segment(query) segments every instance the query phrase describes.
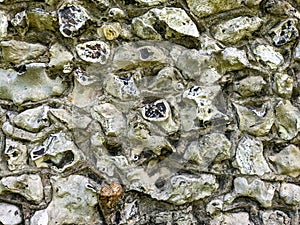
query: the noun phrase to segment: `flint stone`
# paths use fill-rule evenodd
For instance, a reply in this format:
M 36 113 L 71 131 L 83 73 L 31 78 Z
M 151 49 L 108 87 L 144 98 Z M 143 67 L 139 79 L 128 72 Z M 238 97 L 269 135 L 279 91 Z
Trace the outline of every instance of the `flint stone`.
M 264 225 L 291 225 L 291 219 L 288 215 L 283 212 L 279 210 L 266 210 L 268 211 L 263 211 L 261 214 L 260 212 L 262 220 Z
M 5 154 L 7 158 L 7 162 L 9 170 L 13 171 L 14 170 L 20 170 L 26 167 L 27 165 L 27 157 L 28 159 L 27 152 L 27 146 L 22 144 L 22 143 L 15 141 L 12 140 L 8 138 L 6 138 L 5 145 L 5 149 L 4 154 Z
M 218 25 L 214 28 L 212 29 L 215 31 L 214 35 L 215 39 L 216 39 L 223 42 L 227 44 L 234 44 L 246 37 L 250 37 L 252 33 L 258 29 L 259 29 L 262 24 L 263 20 L 258 17 L 253 17 L 241 16 L 236 18 L 235 18 L 225 22 Z
M 277 46 L 281 46 L 296 39 L 299 35 L 299 30 L 298 32 L 297 26 L 298 22 L 297 19 L 288 19 L 282 22 L 272 29 L 271 29 L 269 33 L 271 34 L 273 41 L 274 45 Z
M 31 174 L 22 174 L 24 175 L 16 176 L 11 176 L 5 177 L 0 180 L 0 192 L 1 194 L 5 194 L 7 192 L 23 195 L 21 196 L 25 197 L 28 201 L 32 201 L 36 204 L 39 204 L 43 199 L 44 197 L 43 186 L 41 178 L 39 175 Z
M 10 40 L 8 41 L 4 41 L 0 42 L 1 53 L 1 57 L 2 57 L 4 61 L 13 63 L 18 64 L 23 63 L 27 63 L 34 60 L 38 59 L 41 56 L 47 51 L 47 47 L 43 45 L 36 43 L 30 43 L 19 41 L 14 40 Z
M 242 174 L 257 175 L 261 176 L 265 174 L 266 173 L 270 173 L 271 171 L 263 154 L 263 144 L 261 141 L 250 136 L 245 136 L 240 139 L 240 140 L 237 147 L 236 152 L 235 160 L 233 164 L 234 167 L 239 169 Z
M 65 84 L 63 83 L 61 78 L 51 79 L 47 76 L 46 69 L 46 65 L 42 63 L 33 63 L 26 65 L 24 74 L 21 74 L 11 69 L 6 70 L 4 69 L 0 69 L 0 99 L 11 100 L 17 105 L 19 105 L 26 101 L 32 101 L 34 102 L 46 99 L 53 96 L 57 96 L 62 94 L 66 88 Z
M 281 174 L 286 174 L 290 176 L 295 177 L 299 176 L 300 172 L 300 167 L 299 163 L 300 157 L 300 150 L 297 146 L 293 145 L 289 145 L 286 147 L 278 153 L 272 156 L 269 156 L 269 159 L 276 165 L 278 173 Z
M 91 41 L 76 45 L 76 49 L 77 53 L 81 59 L 87 62 L 95 63 L 106 64 L 110 55 L 110 46 L 104 42 L 102 41 Z
M 22 216 L 21 211 L 17 206 L 11 204 L 5 203 L 0 203 L 0 220 L 1 224 L 6 225 L 16 225 L 21 224 L 22 220 Z
M 282 183 L 280 187 L 280 191 L 279 192 L 280 198 L 282 198 L 285 202 L 286 204 L 299 206 L 300 202 L 300 186 L 290 183 Z
M 278 52 L 271 46 L 267 45 L 256 45 L 258 46 L 254 47 L 253 52 L 257 61 L 261 61 L 265 64 L 269 66 L 270 68 L 275 70 L 276 69 L 283 63 L 284 59 L 282 55 Z

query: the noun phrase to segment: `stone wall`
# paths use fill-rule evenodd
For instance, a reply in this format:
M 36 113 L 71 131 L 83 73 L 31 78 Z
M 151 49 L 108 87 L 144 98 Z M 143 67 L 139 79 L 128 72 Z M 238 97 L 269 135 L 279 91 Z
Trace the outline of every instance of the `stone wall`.
M 300 1 L 296 0 L 102 0 L 0 0 L 0 224 L 11 225 L 24 224 L 29 225 L 109 225 L 113 224 L 134 225 L 298 225 L 300 198 L 300 134 L 300 69 L 299 19 Z

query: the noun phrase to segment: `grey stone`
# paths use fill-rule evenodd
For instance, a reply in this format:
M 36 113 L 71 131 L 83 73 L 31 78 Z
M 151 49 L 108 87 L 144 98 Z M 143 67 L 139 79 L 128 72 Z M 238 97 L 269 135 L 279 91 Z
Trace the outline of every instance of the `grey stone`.
M 261 213 L 261 217 L 264 225 L 290 225 L 292 221 L 290 217 L 285 213 L 279 210 L 267 210 L 262 212 Z
M 110 46 L 104 42 L 102 41 L 91 41 L 76 45 L 76 49 L 77 53 L 81 59 L 87 62 L 104 64 L 106 63 L 110 55 Z
M 54 43 L 50 48 L 49 50 L 50 56 L 50 61 L 48 64 L 49 67 L 53 67 L 58 69 L 62 69 L 65 70 L 72 63 L 73 57 L 72 53 L 65 48 L 65 47 L 58 43 Z
M 37 59 L 41 56 L 47 51 L 47 47 L 37 43 L 30 43 L 19 41 L 14 40 L 10 40 L 8 41 L 4 41 L 0 42 L 1 54 L 3 60 L 7 62 L 11 62 L 16 64 L 32 62 L 32 61 Z
M 250 76 L 238 81 L 234 82 L 233 90 L 239 93 L 241 96 L 246 97 L 254 96 L 260 94 L 264 87 L 266 87 L 267 83 L 261 76 Z
M 0 22 L 1 20 L 0 25 L 0 40 L 3 40 L 7 35 L 8 22 L 8 18 L 5 12 L 4 11 L 0 11 Z
M 253 222 L 250 221 L 249 214 L 246 212 L 239 212 L 237 213 L 231 213 L 221 214 L 213 218 L 211 222 L 210 221 L 210 225 L 217 225 L 221 224 L 232 225 L 242 224 L 247 225 L 253 225 Z
M 22 11 L 17 13 L 10 21 L 11 23 L 15 28 L 21 35 L 25 35 L 29 28 L 29 23 L 26 10 L 24 10 Z
M 276 69 L 281 65 L 283 64 L 284 59 L 282 55 L 278 52 L 271 46 L 269 45 L 258 45 L 253 48 L 253 52 L 257 61 L 262 62 L 266 65 L 275 70 Z
M 48 30 L 55 31 L 56 29 L 56 19 L 57 21 L 56 13 L 54 12 L 48 12 L 41 8 L 34 8 L 27 12 L 28 24 L 29 22 L 30 27 L 33 27 L 38 29 L 39 30 L 43 31 Z
M 46 65 L 42 63 L 33 63 L 25 66 L 25 70 L 24 74 L 21 74 L 12 69 L 4 70 L 6 69 L 0 69 L 0 99 L 12 100 L 16 105 L 19 105 L 26 101 L 32 101 L 34 102 L 46 99 L 53 96 L 57 96 L 61 95 L 64 91 L 66 87 L 61 78 L 50 79 L 47 75 L 46 70 Z
M 283 73 L 276 73 L 274 77 L 275 82 L 274 86 L 275 86 L 274 88 L 276 92 L 280 97 L 287 98 L 291 98 L 293 90 L 293 85 L 294 81 L 293 77 L 288 75 L 289 74 Z
M 22 220 L 22 214 L 20 208 L 14 205 L 6 203 L 0 203 L 0 222 L 4 225 L 16 225 L 21 224 Z
M 36 174 L 22 174 L 24 175 L 16 176 L 9 176 L 5 177 L 0 180 L 0 187 L 1 193 L 2 195 L 6 193 L 7 192 L 18 194 L 24 197 L 29 201 L 32 201 L 36 203 L 34 204 L 38 204 L 43 200 L 44 196 L 43 187 L 42 181 L 40 176 Z
M 296 20 L 298 19 L 288 19 L 283 21 L 275 27 L 270 30 L 270 34 L 272 38 L 273 42 L 275 46 L 280 46 L 285 44 L 294 40 L 299 36 L 299 32 L 297 28 L 298 21 Z
M 299 176 L 300 172 L 300 166 L 298 162 L 299 162 L 300 158 L 300 151 L 298 147 L 294 145 L 289 145 L 283 149 L 278 153 L 269 157 L 270 160 L 276 165 L 277 171 L 280 174 L 286 174 L 295 177 Z
M 7 158 L 7 162 L 9 170 L 13 171 L 16 170 L 20 170 L 26 167 L 27 165 L 27 160 L 28 156 L 27 151 L 27 146 L 19 142 L 11 140 L 12 139 L 7 138 L 5 142 L 5 149 L 4 153 Z
M 137 2 L 143 5 L 151 6 L 158 5 L 159 5 L 166 2 L 166 0 L 137 0 Z
M 295 184 L 283 182 L 280 186 L 280 190 L 279 192 L 280 198 L 282 198 L 286 204 L 292 205 L 299 206 L 300 202 L 300 186 L 299 186 Z
M 264 174 L 272 172 L 271 171 L 263 154 L 263 144 L 261 141 L 250 136 L 244 136 L 239 140 L 236 151 L 235 160 L 233 164 L 234 167 L 239 169 L 242 174 L 255 175 L 253 174 L 261 176 Z
M 241 16 L 227 21 L 218 25 L 214 28 L 213 27 L 214 33 L 214 37 L 218 40 L 228 44 L 233 44 L 247 37 L 251 36 L 252 32 L 253 32 L 259 29 L 263 22 L 263 20 L 258 17 Z

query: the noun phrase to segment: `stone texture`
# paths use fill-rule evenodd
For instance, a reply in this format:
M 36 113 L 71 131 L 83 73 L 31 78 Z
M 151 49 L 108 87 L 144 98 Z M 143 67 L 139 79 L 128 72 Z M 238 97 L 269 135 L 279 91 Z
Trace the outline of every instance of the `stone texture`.
M 4 203 L 0 203 L 0 220 L 3 225 L 14 225 L 21 224 L 22 220 L 21 210 L 16 206 L 11 204 Z

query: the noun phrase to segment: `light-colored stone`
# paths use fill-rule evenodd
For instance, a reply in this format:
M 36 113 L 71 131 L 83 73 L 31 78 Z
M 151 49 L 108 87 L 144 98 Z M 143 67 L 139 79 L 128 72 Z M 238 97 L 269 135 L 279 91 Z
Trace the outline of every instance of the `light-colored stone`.
M 5 203 L 0 203 L 0 220 L 1 224 L 6 225 L 16 225 L 21 224 L 22 220 L 22 214 L 20 209 L 16 206 L 11 204 Z
M 259 29 L 262 24 L 263 20 L 258 17 L 241 16 L 227 21 L 218 25 L 214 28 L 213 27 L 214 33 L 214 37 L 218 40 L 223 42 L 227 44 L 234 44 L 243 39 L 247 37 L 251 36 L 252 32 L 253 32 Z
M 241 96 L 246 97 L 248 97 L 258 95 L 260 94 L 264 87 L 266 87 L 267 83 L 261 76 L 250 76 L 238 81 L 234 82 L 233 90 L 236 92 L 238 92 Z
M 291 219 L 287 214 L 279 210 L 267 210 L 267 211 L 260 212 L 263 224 L 264 225 L 291 225 L 292 220 Z
M 245 212 L 241 212 L 237 213 L 231 213 L 221 214 L 213 218 L 211 222 L 210 221 L 210 225 L 218 225 L 222 224 L 231 225 L 238 225 L 236 224 L 245 225 L 254 225 L 253 222 L 250 221 L 249 214 Z
M 158 5 L 162 4 L 166 2 L 166 0 L 137 0 L 137 2 L 143 5 L 151 6 Z
M 272 46 L 268 45 L 257 45 L 257 46 L 253 48 L 253 52 L 257 60 L 257 61 L 262 62 L 266 65 L 268 65 L 270 68 L 275 70 L 276 69 L 282 64 L 283 64 L 284 59 L 282 55 L 273 48 Z
M 272 156 L 269 156 L 269 159 L 276 165 L 277 171 L 280 174 L 285 174 L 289 175 L 293 177 L 296 177 L 300 175 L 300 166 L 298 162 L 299 162 L 300 158 L 300 150 L 297 146 L 293 145 L 289 145 L 283 149 L 278 153 Z
M 77 53 L 81 59 L 87 62 L 95 63 L 106 64 L 110 55 L 110 46 L 104 42 L 102 41 L 91 41 L 76 45 L 76 49 Z
M 10 22 L 21 35 L 23 35 L 28 31 L 29 27 L 29 23 L 26 10 L 22 10 L 24 11 L 19 12 L 12 18 Z
M 13 171 L 14 170 L 20 170 L 26 167 L 27 165 L 27 160 L 28 156 L 27 151 L 27 146 L 19 142 L 11 140 L 12 139 L 6 138 L 5 144 L 5 148 L 4 153 L 5 154 L 7 158 L 7 162 L 9 170 Z
M 263 144 L 261 141 L 250 136 L 244 136 L 239 140 L 236 151 L 235 160 L 233 164 L 234 167 L 239 169 L 242 174 L 254 175 L 258 175 L 260 176 L 267 173 L 270 173 L 271 171 L 263 154 Z
M 5 12 L 4 11 L 0 11 L 0 40 L 3 40 L 7 35 L 8 22 L 8 18 Z
M 287 98 L 291 98 L 293 90 L 293 85 L 294 81 L 293 77 L 288 75 L 289 74 L 283 73 L 276 73 L 274 76 L 275 83 L 274 86 L 275 86 L 274 88 L 276 92 L 280 97 Z
M 67 48 L 62 45 L 58 43 L 56 43 L 52 45 L 49 50 L 50 56 L 50 61 L 48 64 L 49 67 L 53 67 L 55 68 L 62 69 L 71 63 L 73 59 L 73 56 L 71 52 L 67 50 Z
M 285 182 L 280 185 L 280 189 L 279 194 L 281 199 L 282 198 L 285 202 L 286 204 L 299 206 L 300 202 L 300 186 L 299 186 L 295 184 L 289 183 L 285 183 Z

